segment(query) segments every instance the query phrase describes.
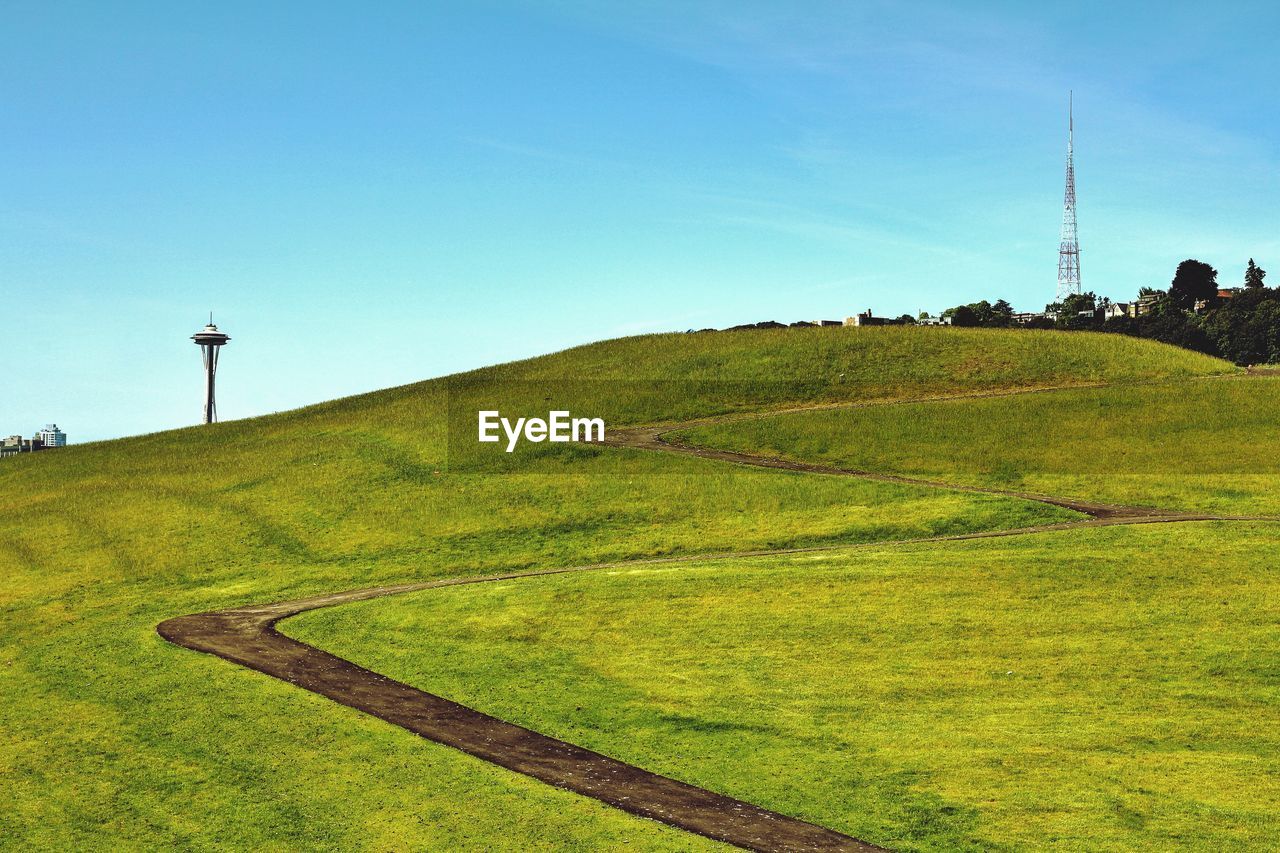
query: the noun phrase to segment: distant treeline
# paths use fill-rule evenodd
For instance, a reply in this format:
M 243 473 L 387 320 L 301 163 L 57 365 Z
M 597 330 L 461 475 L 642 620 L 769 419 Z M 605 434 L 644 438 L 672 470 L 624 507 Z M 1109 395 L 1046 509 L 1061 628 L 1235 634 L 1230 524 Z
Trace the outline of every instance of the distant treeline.
M 1049 328 L 1108 332 L 1153 339 L 1230 360 L 1241 365 L 1280 363 L 1280 288 L 1265 287 L 1266 272 L 1249 259 L 1242 286 L 1222 290 L 1216 268 L 1192 258 L 1181 263 L 1167 291 L 1143 287 L 1134 303 L 1116 304 L 1091 292 L 1073 295 L 1062 302 L 1046 306 L 1045 315 L 1015 323 L 1015 314 L 1007 301 L 979 302 L 948 309 L 944 314 L 954 326 Z

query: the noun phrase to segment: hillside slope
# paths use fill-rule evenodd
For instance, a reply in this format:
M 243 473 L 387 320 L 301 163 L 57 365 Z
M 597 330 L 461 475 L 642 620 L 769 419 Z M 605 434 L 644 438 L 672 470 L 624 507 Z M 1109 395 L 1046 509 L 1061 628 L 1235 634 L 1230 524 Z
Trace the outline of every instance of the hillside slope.
M 6 701 L 0 709 L 0 766 L 13 806 L 0 813 L 0 839 L 34 847 L 104 845 L 474 846 L 638 845 L 648 849 L 689 848 L 690 838 L 484 765 L 283 685 L 163 643 L 153 632 L 158 621 L 177 614 L 399 580 L 668 554 L 905 538 L 1062 520 L 1066 511 L 1006 498 L 764 471 L 608 448 L 561 447 L 517 454 L 501 473 L 450 472 L 450 411 L 472 418 L 477 400 L 510 409 L 583 408 L 618 425 L 805 403 L 1196 376 L 1229 370 L 1226 364 L 1183 351 L 1121 337 L 990 331 L 814 329 L 625 339 L 256 419 L 81 446 L 0 463 L 0 605 L 0 661 Z
M 677 433 L 671 439 L 693 444 L 965 484 L 1192 511 L 1280 514 L 1280 437 L 1275 430 L 1276 412 L 1280 410 L 1280 378 L 1256 374 L 1192 382 L 1166 382 L 1066 390 L 1055 394 L 913 403 L 900 406 L 786 413 L 766 418 L 708 425 Z M 870 442 L 858 440 L 865 435 L 893 435 L 896 442 Z
M 570 742 L 899 851 L 1015 850 L 1166 851 L 1267 850 L 1280 834 L 1280 718 L 1274 602 L 1280 599 L 1276 523 L 1236 522 L 1088 528 L 985 540 L 875 545 L 863 549 L 650 566 L 422 591 L 306 613 L 281 624 L 286 633 L 388 676 Z

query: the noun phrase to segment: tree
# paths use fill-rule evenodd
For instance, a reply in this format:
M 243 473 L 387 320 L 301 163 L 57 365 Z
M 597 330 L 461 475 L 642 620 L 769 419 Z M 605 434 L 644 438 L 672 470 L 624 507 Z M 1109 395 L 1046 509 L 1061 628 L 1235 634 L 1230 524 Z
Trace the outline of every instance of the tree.
M 1216 345 L 1222 356 L 1240 364 L 1255 364 L 1273 361 L 1280 346 L 1280 291 L 1262 287 L 1247 287 L 1230 300 L 1226 300 L 1222 306 L 1210 312 L 1200 320 L 1200 326 Z
M 1047 311 L 1051 312 L 1055 318 L 1055 324 L 1058 328 L 1073 329 L 1092 329 L 1099 328 L 1101 324 L 1096 315 L 1097 297 L 1092 291 L 1078 294 L 1070 294 L 1060 303 L 1047 307 Z
M 1253 317 L 1253 322 L 1259 329 L 1259 339 L 1269 342 L 1269 348 L 1264 352 L 1260 351 L 1250 363 L 1280 363 L 1280 302 L 1272 300 L 1259 306 L 1258 310 Z
M 992 317 L 992 306 L 990 302 L 984 299 L 977 302 L 966 305 L 974 314 L 978 325 L 984 326 L 989 325 Z
M 1007 327 L 1011 325 L 1013 312 L 1011 304 L 1007 301 L 1003 299 L 998 299 L 991 307 L 989 325 L 996 327 Z
M 1190 310 L 1194 308 L 1197 301 L 1203 301 L 1212 306 L 1217 304 L 1217 270 L 1209 265 L 1193 259 L 1188 259 L 1179 264 L 1169 290 L 1169 295 L 1181 310 Z
M 1151 304 L 1149 308 L 1149 313 L 1151 316 L 1169 313 L 1183 314 L 1184 310 L 1175 298 L 1169 293 L 1162 291 L 1154 291 L 1154 295 L 1158 297 L 1156 301 Z
M 1250 258 L 1247 267 L 1244 278 L 1244 283 L 1246 288 L 1260 288 L 1264 287 L 1264 280 L 1266 276 L 1266 271 L 1255 264 L 1254 259 Z
M 897 318 L 897 323 L 904 325 L 916 325 L 916 319 L 909 314 L 904 314 Z
M 1134 336 L 1140 335 L 1140 322 L 1138 318 L 1127 316 L 1118 316 L 1105 319 L 1102 327 L 1102 331 L 1110 333 L 1116 333 Z
M 985 326 L 992 325 L 993 313 L 993 306 L 986 299 L 977 302 L 946 309 L 941 315 L 943 319 L 950 318 L 952 326 Z
M 1140 335 L 1145 338 L 1149 338 L 1212 355 L 1219 355 L 1219 351 L 1214 341 L 1197 323 L 1197 318 L 1190 316 L 1184 312 L 1175 310 L 1143 317 L 1140 327 Z

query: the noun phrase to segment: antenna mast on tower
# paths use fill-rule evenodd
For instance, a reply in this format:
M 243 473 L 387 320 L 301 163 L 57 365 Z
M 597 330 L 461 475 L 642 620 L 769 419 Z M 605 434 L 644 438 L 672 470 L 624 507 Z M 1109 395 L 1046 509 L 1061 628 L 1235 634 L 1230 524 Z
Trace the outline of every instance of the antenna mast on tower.
M 1055 301 L 1062 302 L 1068 295 L 1081 293 L 1079 250 L 1076 213 L 1076 196 L 1073 147 L 1073 95 L 1069 94 L 1069 132 L 1066 165 L 1066 175 L 1063 218 L 1060 239 L 1057 292 Z

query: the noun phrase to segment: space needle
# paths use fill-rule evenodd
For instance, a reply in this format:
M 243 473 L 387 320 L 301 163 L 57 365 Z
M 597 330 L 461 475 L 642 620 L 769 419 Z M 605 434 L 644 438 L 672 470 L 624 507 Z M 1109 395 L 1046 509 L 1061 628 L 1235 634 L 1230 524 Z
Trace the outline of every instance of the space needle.
M 202 330 L 191 336 L 192 340 L 201 348 L 206 371 L 206 399 L 204 411 L 204 424 L 216 422 L 215 385 L 215 376 L 219 351 L 230 339 L 228 335 L 219 331 L 213 323 L 211 312 L 209 324 Z

